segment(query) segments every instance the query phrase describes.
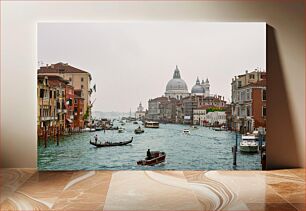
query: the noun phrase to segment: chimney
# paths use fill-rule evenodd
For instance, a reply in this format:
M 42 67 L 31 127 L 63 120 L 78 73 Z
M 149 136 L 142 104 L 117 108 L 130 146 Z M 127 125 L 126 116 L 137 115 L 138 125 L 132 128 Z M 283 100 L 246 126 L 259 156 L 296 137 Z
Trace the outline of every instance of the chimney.
M 248 74 L 248 70 L 246 70 L 245 73 Z

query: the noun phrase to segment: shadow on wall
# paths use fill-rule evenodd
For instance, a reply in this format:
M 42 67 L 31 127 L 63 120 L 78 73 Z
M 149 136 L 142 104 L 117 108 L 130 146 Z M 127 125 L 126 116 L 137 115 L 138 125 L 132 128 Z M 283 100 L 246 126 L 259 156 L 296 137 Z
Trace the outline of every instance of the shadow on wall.
M 267 142 L 266 146 L 267 162 L 267 169 L 290 168 L 299 167 L 303 164 L 298 165 L 299 161 L 296 136 L 294 133 L 294 129 L 291 110 L 290 109 L 288 94 L 286 87 L 286 83 L 283 69 L 279 55 L 279 51 L 276 36 L 276 30 L 267 24 L 267 97 L 267 136 L 266 138 Z

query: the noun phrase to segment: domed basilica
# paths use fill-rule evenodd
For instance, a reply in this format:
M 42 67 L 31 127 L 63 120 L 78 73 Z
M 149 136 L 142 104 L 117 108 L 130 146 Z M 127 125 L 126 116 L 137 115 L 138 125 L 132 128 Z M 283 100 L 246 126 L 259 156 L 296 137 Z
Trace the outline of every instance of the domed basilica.
M 210 95 L 210 85 L 208 79 L 206 79 L 205 83 L 203 79 L 201 83 L 200 82 L 200 81 L 198 77 L 197 76 L 196 84 L 192 87 L 191 94 L 194 95 L 202 96 L 207 97 Z
M 179 100 L 185 97 L 192 95 L 202 96 L 206 97 L 210 95 L 210 85 L 208 79 L 206 79 L 205 83 L 203 79 L 201 83 L 200 82 L 199 78 L 197 78 L 196 83 L 192 88 L 191 93 L 188 92 L 188 90 L 186 82 L 181 78 L 180 73 L 180 72 L 177 66 L 174 72 L 173 77 L 167 84 L 166 89 L 165 96 L 169 98 L 175 98 Z
M 167 83 L 165 95 L 166 97 L 171 98 L 181 99 L 185 97 L 189 96 L 189 94 L 186 82 L 182 79 L 181 80 L 180 72 L 177 65 L 173 75 L 173 78 Z

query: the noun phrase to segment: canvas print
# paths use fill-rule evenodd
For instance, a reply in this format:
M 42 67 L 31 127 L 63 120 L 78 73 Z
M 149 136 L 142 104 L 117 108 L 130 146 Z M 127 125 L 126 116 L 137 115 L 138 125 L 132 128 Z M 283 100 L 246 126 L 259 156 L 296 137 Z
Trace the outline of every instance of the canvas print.
M 270 141 L 266 139 L 266 23 L 252 23 L 172 22 L 128 22 L 68 23 L 38 23 L 37 30 L 38 61 L 37 74 L 37 137 L 38 170 L 210 170 L 261 169 L 265 164 L 266 157 L 265 146 Z

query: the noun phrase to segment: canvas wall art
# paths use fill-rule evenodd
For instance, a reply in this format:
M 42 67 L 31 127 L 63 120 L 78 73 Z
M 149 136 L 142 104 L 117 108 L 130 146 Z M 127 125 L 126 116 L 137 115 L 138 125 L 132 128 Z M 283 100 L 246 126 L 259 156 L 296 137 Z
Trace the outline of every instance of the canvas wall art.
M 211 170 L 260 169 L 265 161 L 266 127 L 266 23 L 177 22 L 128 22 L 68 23 L 38 23 L 37 29 L 38 47 L 37 88 L 37 128 L 38 166 L 39 170 Z

